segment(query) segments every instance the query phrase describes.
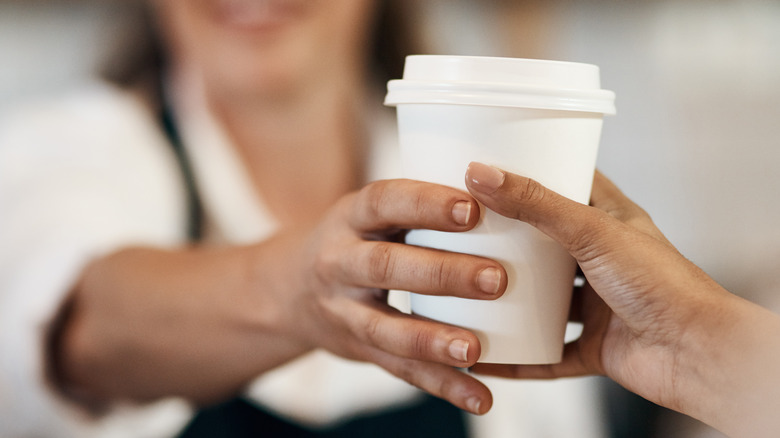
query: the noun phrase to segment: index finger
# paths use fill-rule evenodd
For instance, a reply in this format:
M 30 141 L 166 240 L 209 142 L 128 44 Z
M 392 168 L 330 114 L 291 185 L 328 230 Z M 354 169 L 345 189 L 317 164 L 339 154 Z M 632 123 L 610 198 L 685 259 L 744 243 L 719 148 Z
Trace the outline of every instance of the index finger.
M 461 190 L 441 185 L 406 179 L 378 181 L 368 185 L 355 194 L 346 219 L 352 228 L 359 231 L 368 232 L 393 228 L 406 229 L 428 229 L 440 231 L 465 231 L 474 227 L 479 219 L 479 207 L 473 197 Z

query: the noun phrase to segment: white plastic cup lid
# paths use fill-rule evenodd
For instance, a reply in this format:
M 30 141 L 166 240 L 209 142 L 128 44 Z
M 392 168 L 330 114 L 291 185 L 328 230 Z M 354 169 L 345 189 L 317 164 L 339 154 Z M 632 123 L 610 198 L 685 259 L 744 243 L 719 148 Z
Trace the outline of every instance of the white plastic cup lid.
M 514 107 L 591 112 L 612 114 L 616 112 L 614 104 L 615 93 L 600 88 L 599 68 L 592 64 L 517 58 L 437 55 L 414 55 L 406 57 L 403 79 L 389 81 L 385 104 L 389 106 L 426 103 Z

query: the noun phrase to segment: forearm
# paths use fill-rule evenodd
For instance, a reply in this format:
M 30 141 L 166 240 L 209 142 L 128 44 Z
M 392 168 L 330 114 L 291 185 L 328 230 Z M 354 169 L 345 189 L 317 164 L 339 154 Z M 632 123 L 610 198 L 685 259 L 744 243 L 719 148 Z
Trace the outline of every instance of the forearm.
M 680 400 L 679 409 L 717 428 L 732 437 L 759 437 L 774 436 L 780 428 L 780 342 L 780 316 L 732 295 L 722 302 L 719 310 L 716 306 L 709 324 L 703 324 L 689 333 L 684 347 L 690 355 L 681 349 L 680 366 L 682 371 L 679 378 Z
M 279 294 L 273 288 L 282 283 L 283 265 L 280 254 L 271 255 L 273 243 L 264 246 L 166 251 L 154 249 L 127 249 L 96 261 L 87 268 L 72 295 L 72 311 L 62 326 L 57 367 L 62 386 L 89 399 L 104 400 L 121 398 L 141 400 L 173 395 L 186 397 L 197 402 L 205 402 L 227 396 L 239 389 L 255 376 L 305 352 L 307 348 L 286 336 L 280 327 L 281 304 L 273 298 Z M 279 263 L 281 266 L 257 266 L 263 263 Z

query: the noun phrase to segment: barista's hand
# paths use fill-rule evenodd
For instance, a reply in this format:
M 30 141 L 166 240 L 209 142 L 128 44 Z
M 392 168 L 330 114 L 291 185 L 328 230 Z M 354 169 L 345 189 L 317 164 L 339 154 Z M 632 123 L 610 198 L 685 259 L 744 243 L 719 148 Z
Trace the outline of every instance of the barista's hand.
M 682 256 L 659 231 L 645 212 L 621 193 L 610 181 L 597 172 L 590 206 L 579 204 L 557 194 L 532 180 L 473 162 L 467 172 L 467 186 L 476 199 L 500 214 L 529 223 L 559 242 L 576 258 L 587 280 L 585 287 L 576 291 L 572 309 L 572 319 L 583 323 L 583 332 L 578 340 L 566 346 L 563 361 L 552 365 L 520 366 L 476 365 L 475 372 L 518 378 L 550 378 L 604 373 L 630 390 L 656 403 L 688 414 L 730 433 L 739 432 L 738 436 L 762 436 L 760 431 L 777 433 L 776 409 L 780 407 L 780 343 L 780 317 L 727 292 L 701 270 Z
M 402 313 L 387 304 L 387 289 L 495 300 L 506 288 L 506 272 L 496 261 L 399 244 L 404 229 L 425 228 L 456 232 L 472 229 L 479 217 L 478 204 L 464 191 L 406 180 L 376 182 L 358 192 L 344 196 L 313 226 L 284 229 L 255 245 L 218 247 L 203 246 L 170 250 L 155 248 L 127 248 L 95 260 L 85 269 L 52 335 L 51 372 L 55 384 L 76 400 L 95 405 L 118 399 L 149 400 L 172 395 L 182 396 L 199 403 L 213 403 L 235 394 L 255 377 L 317 347 L 347 358 L 375 363 L 412 384 L 474 413 L 485 413 L 493 403 L 488 389 L 476 379 L 453 368 L 473 366 L 480 354 L 479 340 L 471 332 Z
M 484 413 L 491 407 L 492 400 L 488 389 L 474 378 L 456 369 L 474 365 L 480 354 L 480 343 L 470 331 L 402 313 L 387 304 L 388 288 L 435 295 L 450 295 L 475 299 L 496 299 L 502 294 L 506 286 L 506 274 L 500 263 L 479 257 L 411 246 L 400 243 L 405 229 L 430 229 L 460 233 L 475 227 L 479 217 L 479 205 L 465 192 L 437 185 L 408 180 L 389 180 L 374 183 L 341 199 L 301 246 L 298 293 L 290 302 L 289 312 L 297 311 L 295 326 L 286 328 L 309 346 L 324 348 L 342 357 L 375 363 L 408 382 L 474 413 Z

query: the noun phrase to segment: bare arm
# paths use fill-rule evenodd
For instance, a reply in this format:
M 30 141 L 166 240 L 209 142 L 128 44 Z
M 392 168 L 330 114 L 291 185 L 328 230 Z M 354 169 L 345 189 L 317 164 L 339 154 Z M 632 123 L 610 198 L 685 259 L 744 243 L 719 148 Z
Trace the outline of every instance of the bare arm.
M 255 275 L 260 275 L 254 263 L 280 263 L 283 256 L 263 257 L 281 243 L 273 241 L 260 246 L 217 249 L 196 248 L 171 251 L 148 248 L 129 248 L 96 261 L 87 268 L 72 295 L 71 311 L 60 335 L 59 375 L 65 388 L 76 395 L 94 402 L 123 398 L 147 400 L 167 395 L 183 396 L 204 403 L 224 397 L 237 391 L 254 376 L 307 351 L 311 347 L 274 332 L 274 316 L 279 314 L 281 304 L 260 293 Z

